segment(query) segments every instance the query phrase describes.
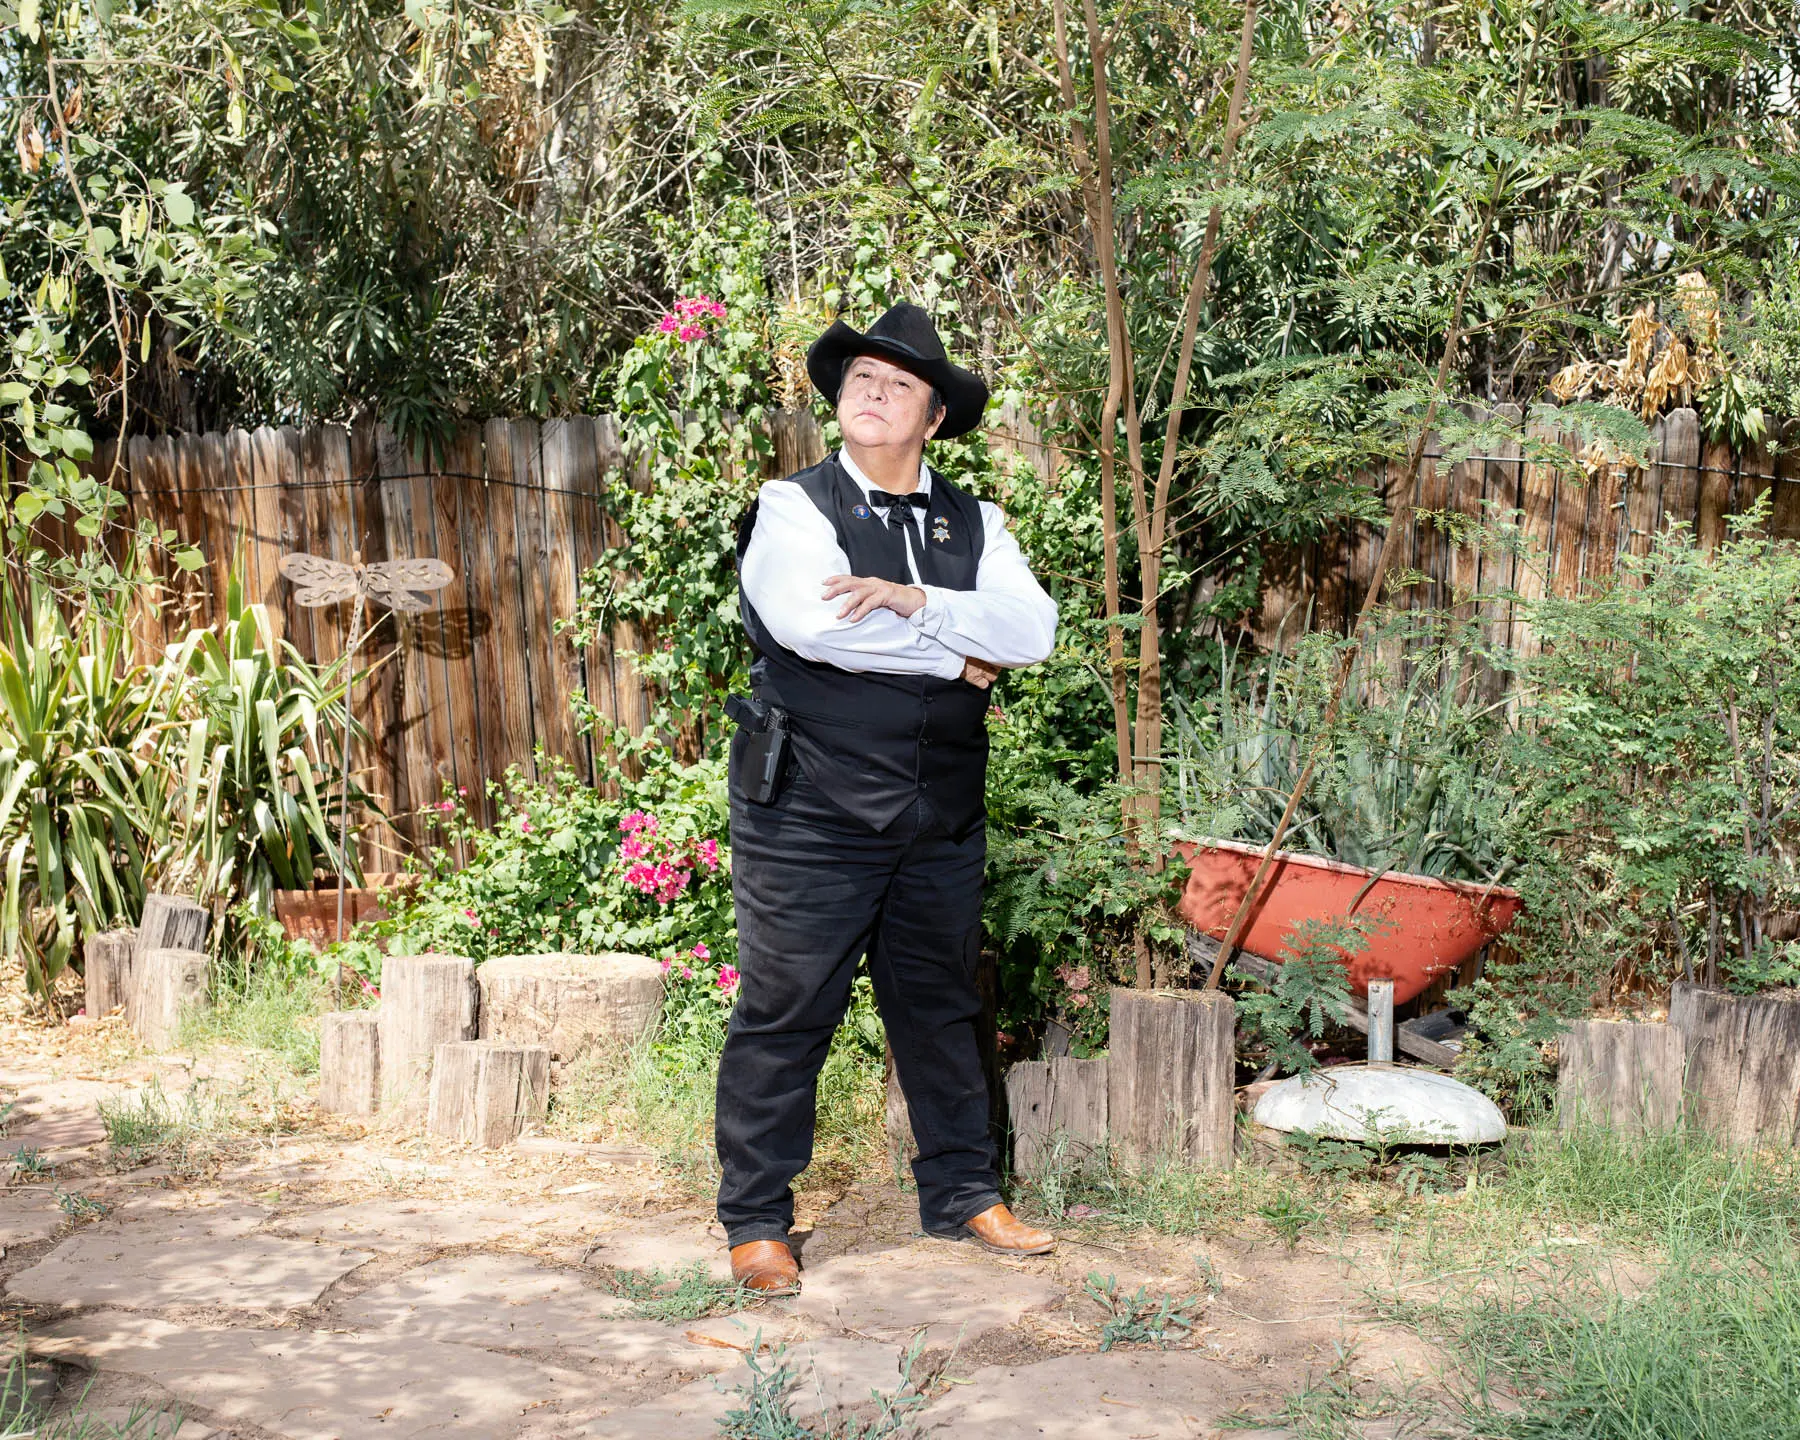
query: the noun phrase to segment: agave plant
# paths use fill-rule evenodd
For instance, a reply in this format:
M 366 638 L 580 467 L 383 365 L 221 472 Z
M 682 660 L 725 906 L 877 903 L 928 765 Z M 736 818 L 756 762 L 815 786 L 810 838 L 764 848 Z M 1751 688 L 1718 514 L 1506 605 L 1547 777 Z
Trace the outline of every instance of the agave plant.
M 227 575 L 223 616 L 213 627 L 192 631 L 168 651 L 158 669 L 172 691 L 180 691 L 182 722 L 167 754 L 172 778 L 170 819 L 175 840 L 165 882 L 200 897 L 245 900 L 266 914 L 275 890 L 308 888 L 317 868 L 360 878 L 353 853 L 341 856 L 331 834 L 329 796 L 339 780 L 332 739 L 344 724 L 353 658 L 345 657 L 323 672 L 316 671 L 287 642 L 276 643 L 265 606 L 247 603 L 240 582 Z M 354 798 L 368 799 L 352 785 Z
M 42 584 L 0 585 L 0 862 L 6 866 L 0 911 L 0 946 L 21 958 L 31 993 L 46 999 L 82 936 L 138 916 L 148 887 L 211 900 L 246 900 L 266 912 L 273 889 L 309 886 L 316 868 L 335 870 L 341 862 L 329 826 L 329 794 L 338 779 L 331 740 L 343 723 L 354 661 L 348 656 L 321 674 L 287 645 L 276 644 L 265 608 L 246 603 L 239 583 L 227 577 L 223 618 L 211 628 L 192 631 L 150 666 L 137 661 L 122 605 L 95 598 L 67 613 Z
M 144 667 L 132 660 L 130 632 L 116 608 L 97 601 L 66 617 L 50 589 L 31 581 L 23 596 L 11 585 L 0 585 L 0 849 L 5 865 L 4 901 L 0 903 L 0 945 L 22 959 L 29 987 L 43 997 L 66 966 L 79 936 L 138 913 L 143 901 L 147 840 L 160 785 L 155 719 L 156 689 Z
M 1487 883 L 1502 879 L 1510 864 L 1494 843 L 1495 817 L 1509 802 L 1494 741 L 1504 722 L 1504 702 L 1485 703 L 1464 698 L 1462 656 L 1456 651 L 1416 658 L 1409 678 L 1397 685 L 1377 676 L 1353 673 L 1344 704 L 1327 728 L 1324 714 L 1335 653 L 1329 637 L 1308 636 L 1291 654 L 1276 650 L 1242 670 L 1235 651 L 1223 656 L 1218 691 L 1201 711 L 1176 696 L 1177 778 L 1184 818 L 1192 821 L 1210 799 L 1201 827 L 1224 837 L 1266 844 L 1315 745 L 1323 737 L 1313 778 L 1283 844 L 1377 871 L 1393 870 Z

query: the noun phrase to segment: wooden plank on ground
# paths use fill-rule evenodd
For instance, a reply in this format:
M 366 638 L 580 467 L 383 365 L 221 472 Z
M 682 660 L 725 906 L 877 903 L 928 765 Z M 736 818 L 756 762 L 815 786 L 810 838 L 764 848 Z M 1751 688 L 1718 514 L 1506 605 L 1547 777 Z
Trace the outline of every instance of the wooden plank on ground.
M 1427 1037 L 1409 1032 L 1404 1023 L 1395 1032 L 1395 1042 L 1398 1049 L 1416 1060 L 1448 1070 L 1454 1067 L 1460 1052 Z M 1275 985 L 1279 975 L 1279 961 L 1240 949 L 1228 968 L 1265 986 Z M 1187 953 L 1197 975 L 1209 972 L 1217 953 L 1218 943 L 1210 937 L 1189 930 L 1186 940 Z M 1348 1026 L 1366 1035 L 1370 1029 L 1366 1003 L 1352 994 L 1343 1019 Z
M 1682 1117 L 1683 1034 L 1671 1025 L 1595 1020 L 1574 1022 L 1558 1043 L 1558 1119 L 1563 1129 L 1591 1122 L 1630 1134 L 1665 1131 L 1679 1126 Z
M 1668 1024 L 1682 1034 L 1685 1047 L 1685 1086 L 1689 1121 L 1732 1145 L 1791 1148 L 1800 1142 L 1800 1004 L 1790 999 L 1733 996 L 1679 981 L 1672 988 Z
M 1235 1119 L 1235 1007 L 1230 998 L 1216 991 L 1144 991 L 1116 988 L 1111 991 L 1108 1096 L 1109 1129 L 1127 1162 L 1145 1166 L 1167 1158 L 1188 1164 L 1226 1169 L 1234 1163 Z
M 1005 1074 L 1007 1108 L 1013 1131 L 1013 1172 L 1019 1176 L 1035 1176 L 1047 1167 L 1076 1166 L 1093 1157 L 1104 1157 L 1108 1142 L 1108 1060 L 1103 1057 L 1081 1059 L 1065 1056 L 1013 1065 Z

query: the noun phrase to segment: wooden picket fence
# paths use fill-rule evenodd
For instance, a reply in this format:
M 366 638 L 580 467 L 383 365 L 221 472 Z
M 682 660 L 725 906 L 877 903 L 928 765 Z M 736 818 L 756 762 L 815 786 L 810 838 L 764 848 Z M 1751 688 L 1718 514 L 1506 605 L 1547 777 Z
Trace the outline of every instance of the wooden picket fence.
M 597 758 L 573 721 L 576 695 L 634 733 L 646 724 L 653 701 L 627 658 L 643 641 L 625 629 L 580 649 L 553 631 L 580 601 L 584 574 L 624 545 L 607 500 L 635 475 L 612 418 L 582 416 L 546 421 L 499 419 L 458 427 L 441 456 L 423 459 L 374 424 L 132 438 L 120 483 L 134 517 L 147 517 L 202 549 L 209 564 L 192 574 L 166 573 L 162 593 L 139 610 L 135 633 L 146 656 L 220 614 L 228 571 L 267 608 L 280 635 L 314 664 L 340 657 L 350 608 L 300 609 L 277 567 L 283 553 L 301 550 L 342 560 L 438 556 L 457 576 L 427 614 L 383 619 L 365 654 L 382 663 L 355 703 L 366 734 L 352 761 L 396 824 L 365 834 L 365 863 L 387 869 L 396 852 L 429 837 L 432 806 L 459 790 L 477 822 L 493 819 L 485 784 L 513 767 L 537 776 L 540 749 L 592 782 Z M 1570 594 L 1614 569 L 1621 553 L 1646 554 L 1653 533 L 1673 519 L 1688 522 L 1709 545 L 1723 536 L 1726 520 L 1773 486 L 1772 532 L 1800 538 L 1800 483 L 1800 453 L 1763 444 L 1741 453 L 1702 444 L 1696 415 L 1681 409 L 1657 424 L 1654 463 L 1644 472 L 1604 472 L 1591 482 L 1521 458 L 1516 445 L 1448 467 L 1428 459 L 1418 479 L 1404 563 L 1427 578 L 1402 592 L 1399 603 L 1482 615 L 1494 642 L 1529 652 L 1535 641 L 1499 594 Z M 1305 546 L 1271 550 L 1250 637 L 1266 647 L 1306 624 L 1341 630 L 1363 600 L 1381 534 L 1361 526 Z M 1541 558 L 1530 564 L 1453 543 L 1431 512 L 1481 516 L 1485 502 L 1516 511 Z M 1054 482 L 1061 457 L 1020 409 L 998 408 L 987 435 L 1019 477 Z M 810 412 L 772 417 L 770 475 L 788 474 L 823 457 L 823 434 Z M 39 524 L 53 546 L 74 541 Z
M 1453 609 L 1464 619 L 1481 618 L 1489 642 L 1520 654 L 1535 653 L 1538 644 L 1514 604 L 1498 597 L 1572 596 L 1616 571 L 1621 554 L 1647 555 L 1653 536 L 1676 520 L 1688 525 L 1708 548 L 1720 543 L 1730 516 L 1747 510 L 1772 488 L 1769 532 L 1780 539 L 1800 539 L 1800 448 L 1800 424 L 1789 430 L 1785 444 L 1761 443 L 1739 453 L 1722 444 L 1705 444 L 1693 409 L 1675 410 L 1652 425 L 1651 465 L 1642 470 L 1599 469 L 1592 477 L 1523 458 L 1517 441 L 1453 465 L 1438 464 L 1436 437 L 1428 438 L 1425 462 L 1414 484 L 1415 518 L 1409 526 L 1399 564 L 1425 578 L 1389 596 L 1399 609 Z M 1305 627 L 1342 632 L 1359 611 L 1381 547 L 1382 533 L 1371 526 L 1342 529 L 1314 544 L 1273 549 L 1267 554 L 1261 604 L 1250 633 L 1265 648 Z M 1456 541 L 1435 513 L 1481 518 L 1490 506 L 1515 513 L 1532 552 L 1530 556 L 1496 555 Z M 1532 421 L 1527 436 L 1557 441 L 1572 454 L 1580 453 L 1577 438 L 1546 419 Z M 1406 473 L 1404 457 L 1370 480 L 1390 487 Z M 1517 427 L 1519 407 L 1506 405 L 1496 411 Z
M 432 835 L 435 804 L 460 792 L 474 820 L 492 822 L 486 783 L 514 768 L 539 776 L 538 752 L 568 763 L 585 784 L 595 778 L 597 756 L 575 723 L 572 699 L 582 695 L 600 714 L 636 733 L 647 723 L 653 701 L 628 658 L 643 640 L 624 626 L 595 645 L 579 647 L 554 632 L 580 601 L 583 575 L 625 544 L 607 504 L 616 487 L 642 481 L 610 416 L 543 420 L 496 419 L 457 428 L 440 456 L 420 458 L 381 426 L 325 426 L 131 438 L 124 470 L 112 480 L 127 495 L 132 519 L 147 518 L 201 549 L 209 563 L 191 574 L 166 567 L 160 593 L 139 607 L 133 627 L 146 657 L 222 613 L 228 573 L 267 607 L 277 635 L 315 665 L 338 660 L 347 640 L 350 605 L 303 609 L 277 568 L 283 554 L 300 550 L 343 561 L 436 556 L 451 565 L 456 579 L 426 614 L 383 618 L 364 650 L 365 660 L 381 662 L 354 705 L 366 735 L 353 749 L 352 765 L 394 823 L 364 831 L 364 865 L 389 870 L 396 853 Z M 770 475 L 789 474 L 824 457 L 824 434 L 810 412 L 772 417 Z M 990 441 L 1047 477 L 1056 461 L 1024 413 L 1002 407 L 989 426 Z M 53 549 L 80 543 L 48 519 L 37 532 Z M 113 458 L 103 451 L 93 465 L 105 473 Z M 746 504 L 758 477 L 745 477 Z

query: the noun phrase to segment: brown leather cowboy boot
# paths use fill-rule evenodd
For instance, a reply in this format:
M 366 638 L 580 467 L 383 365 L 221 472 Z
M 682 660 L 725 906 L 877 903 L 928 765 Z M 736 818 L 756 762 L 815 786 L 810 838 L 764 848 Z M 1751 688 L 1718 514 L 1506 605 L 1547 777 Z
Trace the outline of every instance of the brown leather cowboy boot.
M 957 1240 L 972 1239 L 990 1251 L 1005 1255 L 1037 1255 L 1049 1252 L 1054 1247 L 1054 1236 L 1048 1232 L 1028 1226 L 1016 1219 L 1005 1204 L 996 1204 L 972 1218 L 958 1231 L 941 1234 L 938 1238 Z
M 767 1294 L 793 1294 L 799 1291 L 798 1267 L 787 1244 L 779 1241 L 763 1240 L 749 1242 L 732 1247 L 729 1252 L 733 1276 L 738 1283 L 746 1288 Z

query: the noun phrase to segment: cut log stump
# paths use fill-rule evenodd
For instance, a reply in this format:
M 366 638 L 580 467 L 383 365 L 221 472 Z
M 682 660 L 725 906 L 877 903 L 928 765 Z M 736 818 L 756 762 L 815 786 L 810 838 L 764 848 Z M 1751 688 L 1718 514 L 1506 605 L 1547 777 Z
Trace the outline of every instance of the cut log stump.
M 126 1013 L 129 1025 L 146 1045 L 159 1049 L 175 1043 L 184 1011 L 206 1004 L 209 991 L 208 961 L 204 952 L 163 946 L 140 954 L 134 964 Z
M 513 1142 L 528 1122 L 543 1119 L 548 1101 L 550 1052 L 547 1047 L 478 1040 L 440 1044 L 436 1049 L 432 1070 L 428 1126 L 430 1133 L 443 1139 L 495 1149 Z
M 1665 1131 L 1681 1123 L 1684 1046 L 1681 1032 L 1670 1025 L 1590 1020 L 1576 1022 L 1560 1039 L 1557 1081 L 1559 1122 L 1564 1129 L 1587 1121 L 1632 1134 Z
M 407 1124 L 425 1118 L 429 1109 L 431 1069 L 436 1048 L 449 1042 L 468 1041 L 477 1038 L 479 994 L 473 961 L 459 956 L 429 954 L 416 956 L 389 956 L 383 961 L 379 1021 L 379 1069 L 382 1111 Z
M 1685 1056 L 1685 1099 L 1689 1121 L 1731 1145 L 1796 1147 L 1800 1137 L 1800 1001 L 1761 997 L 1739 997 L 1679 982 L 1672 989 L 1669 1025 L 1683 1037 Z
M 555 1060 L 566 1063 L 593 1049 L 620 1049 L 635 1043 L 657 1023 L 665 990 L 660 964 L 650 957 L 613 952 L 599 955 L 555 954 L 508 956 L 488 960 L 479 968 L 481 1038 L 547 1047 Z
M 321 1021 L 319 1109 L 323 1112 L 352 1115 L 370 1115 L 377 1111 L 380 1101 L 380 1022 L 375 1009 L 327 1013 Z
M 1108 1118 L 1114 1141 L 1126 1162 L 1141 1165 L 1166 1157 L 1197 1166 L 1231 1168 L 1235 1149 L 1235 1006 L 1230 998 L 1215 991 L 1150 991 L 1116 988 L 1111 991 Z
M 1016 1064 L 1007 1071 L 1006 1087 L 1014 1140 L 1013 1173 L 1025 1178 L 1040 1172 L 1046 1163 L 1080 1162 L 1105 1151 L 1108 1140 L 1109 1106 L 1109 1061 L 1105 1058 L 1064 1057 Z
M 136 936 L 136 956 L 140 959 L 151 950 L 168 948 L 196 951 L 204 949 L 210 921 L 210 911 L 188 897 L 152 894 L 146 898 Z
M 88 1017 L 98 1019 L 125 1005 L 130 991 L 137 930 L 128 928 L 107 931 L 89 936 L 83 946 L 84 992 L 84 1009 Z

